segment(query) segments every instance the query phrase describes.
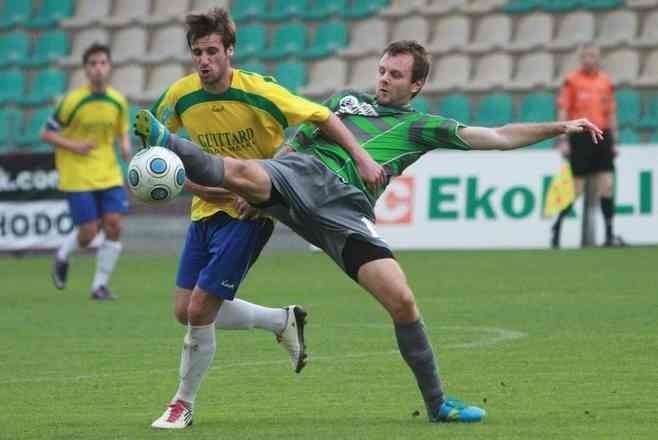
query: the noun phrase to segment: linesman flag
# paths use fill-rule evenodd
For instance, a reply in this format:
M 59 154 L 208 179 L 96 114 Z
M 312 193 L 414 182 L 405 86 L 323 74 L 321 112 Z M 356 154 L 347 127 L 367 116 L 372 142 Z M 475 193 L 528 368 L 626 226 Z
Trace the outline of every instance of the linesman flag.
M 544 212 L 544 217 L 550 217 L 560 212 L 575 201 L 575 191 L 573 177 L 569 163 L 564 163 L 561 168 L 558 174 L 553 177 L 550 184 L 545 201 Z

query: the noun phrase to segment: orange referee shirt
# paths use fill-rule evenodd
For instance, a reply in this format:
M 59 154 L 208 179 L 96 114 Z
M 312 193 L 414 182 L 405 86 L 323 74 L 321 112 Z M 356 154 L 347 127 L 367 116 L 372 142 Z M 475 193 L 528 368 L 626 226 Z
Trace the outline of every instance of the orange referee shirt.
M 610 119 L 616 110 L 613 85 L 606 74 L 601 71 L 591 74 L 585 73 L 581 68 L 567 76 L 558 99 L 558 107 L 567 112 L 568 119 L 587 118 L 602 129 L 610 129 Z

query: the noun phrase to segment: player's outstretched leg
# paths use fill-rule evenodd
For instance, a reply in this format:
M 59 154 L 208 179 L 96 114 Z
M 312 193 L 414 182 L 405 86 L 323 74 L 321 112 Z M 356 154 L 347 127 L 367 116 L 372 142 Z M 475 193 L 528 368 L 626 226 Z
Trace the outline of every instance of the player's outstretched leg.
M 305 310 L 299 306 L 293 305 L 286 307 L 287 317 L 286 324 L 282 332 L 276 335 L 278 341 L 288 353 L 290 358 L 293 370 L 298 374 L 306 366 L 307 358 L 304 336 L 304 329 L 306 322 L 307 314 Z

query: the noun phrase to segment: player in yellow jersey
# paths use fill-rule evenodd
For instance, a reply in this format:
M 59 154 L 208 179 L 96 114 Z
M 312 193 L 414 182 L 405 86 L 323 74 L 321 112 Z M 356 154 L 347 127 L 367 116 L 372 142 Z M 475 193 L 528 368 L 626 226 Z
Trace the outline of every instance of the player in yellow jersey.
M 122 156 L 126 161 L 131 153 L 131 143 L 128 131 L 129 124 L 128 107 L 125 97 L 108 84 L 111 70 L 111 55 L 108 46 L 93 43 L 83 54 L 83 64 L 88 81 L 87 85 L 71 91 L 61 100 L 41 133 L 41 139 L 55 146 L 55 161 L 59 176 L 59 189 L 66 193 L 73 222 L 77 227 L 77 231 L 69 235 L 56 253 L 52 277 L 55 285 L 59 290 L 65 288 L 68 271 L 68 258 L 71 252 L 80 247 L 87 247 L 102 228 L 106 238 L 98 248 L 96 270 L 92 285 L 92 299 L 107 300 L 117 298 L 107 288 L 122 248 L 120 241 L 121 217 L 127 210 L 128 204 L 121 171 L 113 146 L 115 139 L 119 140 Z
M 191 223 L 180 259 L 175 292 L 175 314 L 178 321 L 187 326 L 181 358 L 179 388 L 163 415 L 152 423 L 153 428 L 178 429 L 192 425 L 192 407 L 203 376 L 209 367 L 216 351 L 215 328 L 230 329 L 262 328 L 275 333 L 289 353 L 296 373 L 300 371 L 305 362 L 303 331 L 306 313 L 298 306 L 277 309 L 264 307 L 234 298 L 238 287 L 272 233 L 273 223 L 270 218 L 254 216 L 254 212 L 233 195 L 221 189 L 204 187 L 187 182 L 185 187 L 194 194 L 191 210 Z M 235 43 L 235 26 L 225 10 L 218 8 L 186 16 L 187 38 L 196 72 L 173 83 L 152 107 L 153 114 L 173 132 L 184 127 L 195 143 L 208 153 L 245 159 L 271 158 L 284 139 L 284 128 L 304 122 L 314 122 L 319 129 L 347 148 L 358 148 L 357 142 L 336 116 L 326 108 L 294 95 L 270 78 L 233 68 L 231 64 Z M 383 181 L 383 169 L 365 154 L 357 160 L 364 180 L 373 184 Z

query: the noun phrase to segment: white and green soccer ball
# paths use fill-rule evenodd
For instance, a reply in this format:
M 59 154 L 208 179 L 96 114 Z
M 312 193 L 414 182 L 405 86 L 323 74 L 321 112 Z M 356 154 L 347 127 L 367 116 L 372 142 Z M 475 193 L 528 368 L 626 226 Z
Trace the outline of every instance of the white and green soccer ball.
M 156 146 L 140 150 L 130 161 L 127 175 L 128 185 L 133 194 L 139 199 L 147 203 L 160 204 L 169 202 L 181 192 L 185 181 L 185 170 L 182 162 L 178 156 L 166 148 Z

